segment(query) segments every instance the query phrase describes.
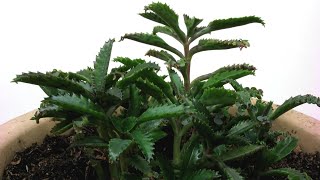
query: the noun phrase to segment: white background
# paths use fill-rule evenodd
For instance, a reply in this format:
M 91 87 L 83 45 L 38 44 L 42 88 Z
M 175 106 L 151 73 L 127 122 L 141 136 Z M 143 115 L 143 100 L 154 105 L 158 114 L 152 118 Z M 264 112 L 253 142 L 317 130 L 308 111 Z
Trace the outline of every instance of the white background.
M 125 33 L 142 32 L 152 32 L 152 27 L 157 24 L 136 15 L 143 10 L 144 6 L 152 2 L 147 0 L 85 1 L 39 1 L 30 0 L 26 1 L 4 1 L 0 2 L 0 76 L 1 91 L 0 96 L 0 124 L 10 119 L 33 109 L 37 108 L 44 95 L 38 87 L 22 83 L 18 84 L 10 83 L 16 74 L 29 71 L 49 71 L 55 68 L 67 71 L 76 71 L 87 66 L 91 66 L 100 47 L 110 38 L 120 39 Z M 256 76 L 247 77 L 241 80 L 245 86 L 255 86 L 264 90 L 264 98 L 279 104 L 291 96 L 310 93 L 320 97 L 319 75 L 320 41 L 320 17 L 319 10 L 320 4 L 318 0 L 292 1 L 287 0 L 277 1 L 236 0 L 212 1 L 188 0 L 190 1 L 160 1 L 166 2 L 182 17 L 183 12 L 204 19 L 203 26 L 213 19 L 255 15 L 264 19 L 266 23 L 265 27 L 259 24 L 253 24 L 236 28 L 214 32 L 206 37 L 225 39 L 248 39 L 252 47 L 241 50 L 237 49 L 222 51 L 208 51 L 195 55 L 192 64 L 192 78 L 212 71 L 222 66 L 244 62 L 257 66 Z M 155 59 L 143 56 L 150 47 L 129 40 L 114 44 L 112 57 L 127 56 L 133 58 L 141 57 L 154 61 Z M 320 120 L 320 109 L 313 105 L 304 105 L 295 109 Z

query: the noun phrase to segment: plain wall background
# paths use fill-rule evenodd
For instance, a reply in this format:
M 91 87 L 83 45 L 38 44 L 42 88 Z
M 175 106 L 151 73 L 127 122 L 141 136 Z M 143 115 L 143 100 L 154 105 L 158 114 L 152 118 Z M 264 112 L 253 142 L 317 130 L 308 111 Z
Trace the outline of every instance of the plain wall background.
M 120 39 L 125 33 L 142 32 L 152 32 L 152 27 L 158 25 L 136 14 L 143 11 L 144 6 L 152 2 L 151 0 L 83 1 L 36 1 L 32 0 L 24 1 L 0 1 L 0 82 L 1 86 L 0 101 L 0 123 L 36 108 L 44 97 L 44 93 L 36 86 L 21 83 L 17 84 L 9 82 L 18 74 L 29 71 L 49 71 L 55 68 L 65 71 L 75 71 L 92 65 L 101 46 L 110 38 Z M 265 27 L 255 24 L 214 32 L 206 38 L 235 39 L 240 38 L 249 40 L 251 47 L 243 50 L 235 49 L 223 51 L 208 51 L 195 55 L 192 64 L 192 78 L 212 71 L 222 66 L 238 63 L 248 63 L 257 67 L 256 76 L 248 76 L 240 81 L 245 85 L 264 89 L 264 99 L 271 100 L 279 104 L 291 96 L 310 93 L 320 97 L 319 73 L 320 41 L 320 18 L 318 10 L 320 4 L 319 0 L 291 1 L 287 0 L 277 1 L 235 0 L 211 1 L 174 1 L 164 0 L 160 2 L 166 2 L 182 17 L 183 13 L 205 19 L 202 26 L 214 19 L 254 15 L 261 17 L 266 23 Z M 129 40 L 114 44 L 112 57 L 125 56 L 132 58 L 143 58 L 154 61 L 155 59 L 144 57 L 145 52 L 151 47 Z M 304 105 L 295 109 L 320 120 L 320 109 L 314 105 Z

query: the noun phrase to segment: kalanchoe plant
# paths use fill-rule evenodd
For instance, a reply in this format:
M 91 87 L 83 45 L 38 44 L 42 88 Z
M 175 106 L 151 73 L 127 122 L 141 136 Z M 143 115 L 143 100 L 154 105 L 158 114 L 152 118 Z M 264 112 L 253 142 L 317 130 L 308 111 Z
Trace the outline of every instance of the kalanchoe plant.
M 268 169 L 271 165 L 288 155 L 297 146 L 297 139 L 284 133 L 271 131 L 271 123 L 278 117 L 289 110 L 301 104 L 308 103 L 320 105 L 320 98 L 310 95 L 292 97 L 274 110 L 272 102 L 266 102 L 262 100 L 263 91 L 252 87 L 244 87 L 236 81 L 242 77 L 255 74 L 256 67 L 246 64 L 237 64 L 220 68 L 211 73 L 200 76 L 191 81 L 190 76 L 192 56 L 203 51 L 250 47 L 247 40 L 234 40 L 200 39 L 203 35 L 219 30 L 255 23 L 265 24 L 259 17 L 252 16 L 215 20 L 211 21 L 207 26 L 199 26 L 203 19 L 183 15 L 187 31 L 182 31 L 178 21 L 179 17 L 167 4 L 153 3 L 145 7 L 145 12 L 139 15 L 162 25 L 154 27 L 153 33 L 137 33 L 124 35 L 121 40 L 128 39 L 158 47 L 164 50 L 150 50 L 145 54 L 164 61 L 167 65 L 168 77 L 158 75 L 159 65 L 140 59 L 133 60 L 119 56 L 113 60 L 122 64 L 120 67 L 114 68 L 108 73 L 108 69 L 113 40 L 106 42 L 98 55 L 93 68 L 88 68 L 75 73 L 67 73 L 55 70 L 47 73 L 27 73 L 17 76 L 14 81 L 39 85 L 49 97 L 44 100 L 33 119 L 38 120 L 44 117 L 54 117 L 59 123 L 52 129 L 53 133 L 60 134 L 71 128 L 75 132 L 73 146 L 84 146 L 88 156 L 92 157 L 91 163 L 96 170 L 99 179 L 187 179 L 258 179 L 271 176 L 283 176 L 292 179 L 311 179 L 306 174 L 290 168 Z M 184 51 L 180 52 L 177 48 L 170 46 L 166 41 L 159 37 L 158 32 L 172 37 L 182 45 Z M 230 84 L 232 89 L 223 88 L 225 84 Z M 193 41 L 198 40 L 198 44 L 191 46 Z M 98 152 L 101 154 L 99 159 L 94 155 Z

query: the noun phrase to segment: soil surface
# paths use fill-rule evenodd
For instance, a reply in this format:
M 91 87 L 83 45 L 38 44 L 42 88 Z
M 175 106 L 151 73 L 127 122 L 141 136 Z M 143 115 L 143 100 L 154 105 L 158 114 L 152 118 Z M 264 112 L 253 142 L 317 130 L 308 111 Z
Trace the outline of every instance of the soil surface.
M 35 144 L 28 148 L 24 151 L 16 154 L 13 160 L 7 167 L 4 172 L 3 179 L 13 180 L 36 179 L 96 179 L 89 176 L 92 176 L 92 170 L 90 165 L 89 160 L 80 149 L 76 148 L 68 148 L 70 144 L 70 138 L 64 137 L 49 137 L 49 136 L 45 138 L 43 145 L 39 145 Z
M 70 138 L 64 137 L 46 137 L 42 145 L 37 145 L 35 144 L 23 152 L 17 153 L 15 157 L 5 170 L 3 179 L 13 180 L 36 179 L 95 179 L 94 171 L 89 164 L 89 160 L 81 149 L 77 148 L 68 148 L 70 144 Z M 294 152 L 272 167 L 274 168 L 287 167 L 291 167 L 304 172 L 314 179 L 319 179 L 320 175 L 320 153 L 312 154 L 307 154 L 300 152 Z

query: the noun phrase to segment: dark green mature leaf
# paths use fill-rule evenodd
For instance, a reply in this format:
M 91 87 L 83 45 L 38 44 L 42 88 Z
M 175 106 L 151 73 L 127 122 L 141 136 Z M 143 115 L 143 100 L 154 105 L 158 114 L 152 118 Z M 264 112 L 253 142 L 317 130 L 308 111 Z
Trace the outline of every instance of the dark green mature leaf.
M 164 94 L 162 90 L 157 86 L 153 83 L 146 79 L 145 79 L 140 78 L 135 81 L 136 86 L 141 90 L 143 94 L 146 94 L 151 96 L 157 100 L 157 101 L 162 102 L 164 97 Z
M 195 30 L 197 26 L 198 25 L 204 20 L 193 17 L 191 19 L 188 15 L 184 14 L 184 20 L 187 30 L 187 36 L 189 37 L 193 36 Z
M 199 169 L 201 170 L 191 171 L 188 176 L 183 179 L 188 180 L 210 180 L 218 178 L 220 178 L 220 176 L 217 171 L 205 169 Z
M 158 130 L 154 130 L 148 133 L 148 134 L 154 143 L 155 142 L 156 142 L 161 139 L 167 136 L 167 133 L 163 132 L 165 131 Z
M 257 123 L 253 121 L 242 121 L 240 122 L 234 126 L 228 131 L 228 135 L 226 136 L 237 136 L 242 134 L 247 131 L 251 129 L 256 125 L 257 125 Z
M 223 136 L 219 134 L 216 133 L 206 122 L 198 120 L 194 120 L 193 123 L 195 127 L 199 134 L 200 135 L 204 137 L 210 141 L 208 142 L 215 144 L 215 143 L 218 144 L 223 141 Z
M 137 116 L 140 114 L 141 106 L 142 97 L 139 95 L 139 91 L 135 84 L 131 85 L 130 84 L 129 90 L 129 94 L 130 98 L 129 96 L 130 101 L 129 102 L 128 115 L 136 117 Z
M 176 102 L 176 100 L 173 94 L 173 91 L 169 83 L 166 82 L 162 77 L 158 76 L 155 72 L 152 71 L 148 73 L 147 78 L 148 80 L 160 88 L 165 95 L 169 98 L 171 102 Z
M 149 50 L 146 54 L 147 56 L 151 56 L 165 61 L 170 64 L 172 62 L 176 62 L 175 58 L 170 54 L 166 51 L 160 50 L 162 51 L 153 50 Z
M 218 165 L 224 175 L 226 179 L 231 180 L 244 180 L 243 176 L 241 176 L 239 172 L 238 172 L 234 169 L 228 166 L 224 163 L 220 161 L 218 161 Z
M 140 123 L 156 119 L 169 118 L 171 118 L 179 116 L 185 113 L 185 107 L 182 105 L 177 105 L 171 104 L 169 105 L 163 105 L 156 107 L 152 107 L 148 109 L 139 117 L 139 121 Z
M 156 14 L 152 12 L 144 12 L 146 13 L 142 13 L 138 14 L 145 18 L 158 23 L 168 26 L 168 24 L 164 21 Z
M 99 137 L 95 136 L 87 136 L 82 139 L 78 140 L 77 140 L 70 146 L 73 147 L 78 146 L 93 147 L 99 147 L 104 148 L 108 147 L 108 143 L 104 141 L 104 140 Z
M 264 163 L 267 164 L 271 164 L 276 162 L 287 156 L 289 154 L 296 148 L 298 140 L 295 138 L 291 136 L 289 136 L 285 138 L 285 139 L 278 142 L 277 145 L 270 150 L 264 151 L 263 154 Z
M 41 86 L 44 86 L 56 88 L 64 90 L 75 93 L 80 95 L 80 94 L 86 97 L 93 98 L 93 96 L 90 92 L 77 82 L 66 78 L 55 75 L 51 73 L 46 73 L 46 74 L 38 72 L 37 73 L 31 72 L 27 73 L 24 73 L 20 75 L 16 75 L 18 76 L 12 81 L 15 82 L 21 82 L 33 84 Z
M 125 71 L 137 66 L 137 65 L 145 63 L 146 61 L 142 59 L 133 59 L 133 60 L 129 58 L 125 57 L 117 57 L 112 60 L 115 62 L 119 62 L 123 64 L 126 68 L 126 70 Z
M 156 14 L 156 15 L 162 19 L 165 23 L 164 25 L 166 25 L 172 28 L 176 33 L 179 37 L 182 42 L 185 42 L 186 38 L 184 32 L 180 29 L 178 19 L 179 18 L 177 14 L 166 4 L 165 4 L 158 2 L 157 3 L 153 3 L 147 6 L 145 6 L 145 11 L 149 11 L 149 10 Z
M 93 69 L 89 67 L 85 68 L 87 69 L 83 69 L 77 72 L 77 74 L 81 75 L 85 77 L 87 82 L 91 84 L 92 80 L 91 82 L 93 74 Z
M 265 148 L 265 146 L 259 145 L 249 145 L 245 146 L 237 147 L 231 150 L 226 152 L 219 156 L 219 159 L 223 161 L 231 161 L 235 160 L 240 159 L 253 154 Z
M 184 94 L 184 87 L 183 83 L 180 78 L 180 77 L 174 70 L 170 69 L 168 69 L 169 74 L 171 81 L 171 83 L 173 87 L 176 94 L 181 96 L 182 95 Z
M 50 132 L 56 135 L 57 135 L 61 134 L 65 132 L 73 127 L 73 123 L 72 120 L 64 120 L 58 123 L 52 128 Z
M 105 78 L 107 74 L 109 65 L 112 48 L 112 47 L 114 40 L 110 40 L 107 42 L 105 42 L 104 46 L 101 48 L 99 53 L 96 57 L 96 61 L 94 62 L 93 79 L 93 83 L 96 90 L 96 91 L 100 92 L 104 92 L 106 83 Z
M 138 146 L 141 150 L 144 155 L 149 162 L 152 159 L 154 152 L 153 153 L 154 147 L 154 142 L 153 142 L 151 137 L 147 134 L 140 131 L 141 130 L 137 130 L 131 133 L 131 134 L 134 140 L 138 145 Z
M 290 180 L 312 180 L 311 176 L 310 178 L 306 173 L 301 173 L 300 171 L 290 168 L 280 168 L 278 169 L 272 169 L 265 172 L 261 173 L 261 176 L 278 176 L 282 177 L 284 176 L 288 178 Z
M 172 37 L 176 39 L 177 40 L 182 43 L 182 42 L 179 38 L 179 37 L 174 30 L 169 27 L 165 26 L 155 26 L 152 33 L 155 35 L 158 33 L 162 33 Z
M 144 76 L 147 71 L 158 70 L 161 68 L 156 64 L 152 63 L 142 63 L 144 64 L 139 64 L 133 68 L 119 81 L 118 81 L 117 85 L 122 88 L 123 88 L 131 84 L 139 78 L 139 77 Z
M 225 19 L 221 19 L 215 20 L 210 22 L 207 27 L 205 27 L 198 29 L 198 30 L 191 39 L 190 42 L 194 41 L 196 39 L 201 36 L 205 34 L 207 34 L 213 31 L 240 26 L 245 25 L 252 23 L 259 23 L 263 25 L 265 24 L 261 18 L 253 16 L 245 16 L 247 17 L 233 18 Z
M 226 105 L 230 105 L 234 104 L 237 99 L 237 94 L 233 91 L 222 88 L 216 88 L 212 87 L 214 88 L 209 88 L 205 89 L 200 99 L 201 102 L 206 105 L 216 105 L 221 104 Z
M 127 149 L 132 142 L 132 140 L 126 139 L 114 138 L 110 140 L 109 143 L 108 147 L 109 157 L 111 161 L 116 161 L 118 157 L 119 157 L 121 153 Z
M 120 132 L 125 133 L 130 131 L 137 123 L 137 119 L 136 117 L 120 118 L 113 117 L 111 120 L 111 121 L 116 129 Z
M 133 157 L 129 158 L 129 164 L 137 170 L 141 171 L 142 173 L 147 175 L 147 174 L 151 173 L 151 168 L 149 164 L 145 159 L 138 155 L 134 155 Z
M 166 159 L 165 158 L 164 156 L 159 155 L 158 157 L 157 155 L 157 160 L 159 164 L 159 166 L 161 170 L 161 172 L 163 176 L 164 180 L 174 180 L 176 179 L 174 173 L 174 168 L 172 167 L 172 163 Z
M 225 84 L 229 82 L 227 81 L 231 79 L 233 80 L 241 78 L 248 75 L 254 75 L 255 73 L 255 69 L 253 68 L 249 68 L 246 66 L 243 67 L 245 68 L 237 68 L 233 69 L 221 68 L 213 73 L 206 83 L 204 84 L 204 88 L 209 87 L 220 87 Z M 238 65 L 239 67 L 242 65 Z M 253 66 L 248 66 L 251 67 Z M 224 70 L 226 71 L 223 71 Z
M 121 38 L 124 39 L 129 39 L 146 44 L 152 45 L 158 47 L 165 49 L 177 55 L 182 58 L 184 57 L 183 55 L 180 51 L 173 47 L 169 45 L 161 38 L 159 36 L 146 33 L 136 33 L 134 34 L 126 34 Z
M 95 104 L 90 100 L 82 96 L 80 96 L 73 94 L 74 95 L 65 94 L 67 95 L 53 96 L 45 99 L 44 102 L 48 102 L 57 105 L 62 108 L 66 110 L 69 110 L 74 112 L 83 114 L 90 115 L 99 119 L 104 119 L 105 117 L 105 115 L 103 111 L 100 107 Z
M 65 118 L 72 114 L 71 113 L 62 109 L 62 108 L 56 105 L 52 104 L 48 104 L 44 103 L 45 104 L 41 104 L 40 108 L 38 110 L 31 119 L 32 120 L 36 120 L 38 124 L 39 120 L 39 119 L 47 117 Z
M 200 39 L 198 45 L 197 45 L 190 49 L 190 56 L 192 56 L 197 53 L 200 52 L 210 50 L 222 50 L 234 48 L 238 48 L 242 49 L 244 47 L 246 48 L 250 46 L 249 42 L 246 40 L 227 40 L 209 39 Z
M 302 95 L 304 96 L 299 95 L 294 97 L 292 97 L 287 100 L 274 111 L 268 118 L 270 120 L 274 120 L 286 112 L 294 108 L 295 107 L 305 103 L 312 104 L 316 104 L 319 108 L 320 106 L 320 98 L 318 97 L 313 96 L 313 95 L 308 94 L 306 95 Z

